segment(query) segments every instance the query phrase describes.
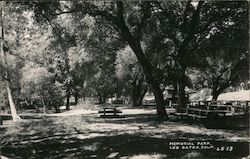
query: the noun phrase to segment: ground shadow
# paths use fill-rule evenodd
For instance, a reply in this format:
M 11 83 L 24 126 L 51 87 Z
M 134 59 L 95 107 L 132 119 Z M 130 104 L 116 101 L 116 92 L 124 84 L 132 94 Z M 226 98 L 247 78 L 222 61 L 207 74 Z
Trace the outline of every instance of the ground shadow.
M 110 136 L 101 137 L 97 137 L 89 139 L 83 139 L 71 138 L 67 140 L 63 138 L 59 138 L 36 143 L 21 145 L 16 144 L 3 147 L 2 153 L 9 157 L 14 158 L 98 158 L 102 159 L 110 157 L 113 153 L 113 158 L 129 157 L 142 154 L 164 154 L 164 158 L 189 158 L 191 153 L 192 158 L 233 158 L 240 158 L 248 155 L 248 150 L 247 143 L 230 143 L 233 144 L 238 144 L 237 147 L 241 147 L 240 149 L 236 149 L 232 152 L 217 152 L 215 149 L 211 150 L 199 150 L 201 151 L 193 150 L 169 150 L 169 142 L 172 140 L 166 139 L 160 139 L 149 137 L 143 137 L 136 135 L 126 135 Z
M 248 155 L 248 143 L 244 142 L 228 142 L 222 135 L 214 134 L 199 134 L 175 128 L 182 128 L 186 124 L 172 122 L 168 122 L 159 124 L 155 116 L 151 114 L 132 114 L 120 119 L 105 119 L 101 118 L 97 115 L 83 115 L 64 117 L 47 117 L 36 119 L 30 119 L 1 130 L 3 134 L 1 147 L 3 155 L 12 158 L 84 158 L 114 158 L 129 157 L 142 154 L 158 154 L 162 155 L 162 158 L 205 158 L 218 158 L 222 157 L 233 158 L 240 158 Z M 177 140 L 189 141 L 202 140 L 217 140 L 214 145 L 223 145 L 223 143 L 227 143 L 227 145 L 235 145 L 233 152 L 219 152 L 214 149 L 209 151 L 205 150 L 191 150 L 191 149 L 183 151 L 169 149 L 169 142 Z M 196 126 L 195 130 L 200 128 Z M 169 125 L 169 127 L 165 127 L 165 125 Z

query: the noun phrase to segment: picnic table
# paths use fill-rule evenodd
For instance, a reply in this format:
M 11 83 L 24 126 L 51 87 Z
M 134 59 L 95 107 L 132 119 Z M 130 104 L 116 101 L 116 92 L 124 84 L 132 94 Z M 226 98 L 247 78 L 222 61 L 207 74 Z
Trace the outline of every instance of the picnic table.
M 120 114 L 123 112 L 120 110 L 116 108 L 118 107 L 107 107 L 103 108 L 97 112 L 102 115 L 99 116 L 101 117 L 110 118 L 122 117 L 118 114 Z

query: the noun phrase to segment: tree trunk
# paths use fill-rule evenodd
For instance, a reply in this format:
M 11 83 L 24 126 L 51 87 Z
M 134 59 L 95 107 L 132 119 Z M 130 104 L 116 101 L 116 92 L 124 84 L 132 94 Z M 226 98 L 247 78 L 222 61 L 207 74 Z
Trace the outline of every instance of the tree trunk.
M 79 100 L 79 94 L 76 88 L 74 90 L 74 94 L 73 94 L 75 102 L 74 100 L 74 103 L 76 105 L 77 105 Z
M 143 98 L 145 95 L 147 91 L 147 87 L 143 86 L 143 82 L 141 81 L 134 81 L 132 84 L 133 88 L 131 97 L 132 99 L 132 106 L 142 106 L 142 102 Z
M 147 88 L 147 87 L 143 88 L 142 87 L 142 91 L 138 100 L 138 104 L 139 102 L 141 106 L 142 104 L 142 102 L 145 95 L 148 89 Z
M 41 99 L 42 101 L 43 107 L 43 111 L 45 115 L 46 113 L 46 106 L 43 98 Z
M 152 90 L 156 101 L 157 109 L 157 114 L 159 119 L 162 120 L 168 119 L 168 117 L 165 108 L 165 102 L 163 97 L 163 93 L 161 89 L 160 88 L 160 84 L 157 80 L 157 79 L 154 75 L 153 69 L 151 65 L 144 55 L 142 51 L 142 50 L 137 48 L 137 47 L 141 48 L 140 47 L 139 43 L 137 46 L 132 46 L 135 47 L 133 50 L 136 54 L 136 52 L 142 52 L 142 55 L 141 53 L 137 56 L 138 60 L 143 67 L 144 71 L 146 75 L 146 79 L 148 84 Z
M 133 86 L 132 91 L 131 97 L 132 101 L 132 106 L 137 107 L 135 106 L 140 106 L 140 102 L 139 104 L 138 101 L 140 94 L 139 94 L 141 91 L 141 87 L 138 85 L 140 85 L 137 80 L 134 80 L 132 83 L 132 88 Z
M 183 82 L 179 82 L 181 83 L 177 83 L 179 84 L 178 97 L 178 103 L 177 112 L 178 112 L 184 108 L 186 107 L 186 103 L 185 90 L 185 84 Z
M 6 85 L 8 96 L 9 103 L 12 117 L 14 122 L 20 121 L 21 119 L 19 115 L 17 113 L 15 105 L 13 101 L 12 92 L 10 88 L 10 82 L 6 80 Z
M 212 99 L 213 101 L 217 101 L 218 97 L 220 94 L 219 92 L 214 92 L 212 95 Z
M 168 118 L 165 108 L 165 101 L 163 97 L 162 91 L 159 86 L 155 86 L 154 84 L 150 83 L 151 88 L 155 97 L 156 102 L 157 106 L 157 110 L 158 118 L 161 120 L 169 119 Z
M 70 100 L 71 94 L 70 87 L 70 83 L 68 79 L 66 81 L 66 110 L 70 110 Z
M 123 7 L 123 2 L 121 1 L 117 1 L 117 15 L 118 17 L 114 22 L 120 30 L 121 35 L 124 39 L 124 40 L 128 42 L 129 45 L 135 54 L 144 71 L 146 75 L 146 79 L 148 83 L 153 91 L 156 100 L 157 108 L 157 114 L 159 119 L 165 119 L 166 116 L 167 118 L 167 114 L 165 108 L 165 104 L 163 96 L 162 91 L 160 88 L 160 84 L 158 80 L 157 82 L 157 77 L 155 77 L 152 64 L 150 63 L 148 58 L 145 55 L 143 51 L 141 46 L 140 39 L 134 37 L 127 26 L 124 18 Z
M 68 87 L 70 86 L 67 86 L 66 95 L 66 110 L 70 110 L 70 97 L 71 97 L 69 88 Z
M 132 93 L 131 97 L 132 101 L 132 106 L 135 107 L 140 106 L 137 102 L 138 97 L 139 98 L 137 94 Z
M 2 109 L 3 109 L 1 104 L 0 106 L 0 125 L 3 125 L 2 116 Z
M 134 95 L 136 94 L 133 95 L 131 96 L 132 100 L 132 106 L 135 107 L 142 106 L 142 99 L 144 99 L 140 97 L 143 95 L 139 94 Z
M 177 91 L 178 93 L 177 83 L 174 83 L 173 86 L 174 88 L 172 96 L 172 101 L 173 103 L 177 103 L 178 99 L 177 98 Z
M 98 100 L 99 104 L 101 104 L 105 103 L 105 97 L 100 93 L 98 93 Z
M 217 87 L 214 87 L 212 91 L 212 100 L 216 101 L 218 97 L 225 89 L 229 87 L 229 82 L 224 82 L 226 83 L 223 83 L 220 87 L 218 83 Z
M 83 100 L 85 103 L 86 99 L 86 96 L 85 89 L 84 87 L 83 96 Z
M 60 112 L 60 110 L 58 106 L 54 106 L 55 112 L 58 113 Z
M 70 92 L 71 88 L 71 83 L 70 70 L 69 59 L 68 54 L 66 50 L 67 50 L 66 44 L 63 38 L 62 37 L 63 32 L 62 30 L 57 28 L 57 29 L 54 30 L 58 33 L 57 34 L 59 39 L 59 46 L 61 46 L 61 50 L 64 54 L 65 67 L 66 77 L 65 81 L 66 89 L 66 110 L 70 110 L 70 104 L 71 90 Z
M 78 98 L 79 100 L 78 94 L 78 93 L 74 95 L 75 101 L 75 105 L 79 104 L 78 103 Z
M 105 97 L 104 99 L 101 95 L 98 99 L 99 100 L 99 104 L 104 104 L 105 102 Z
M 177 112 L 181 112 L 183 108 L 186 108 L 187 100 L 185 95 L 185 91 L 186 81 L 185 69 L 183 68 L 181 72 L 179 73 L 181 73 L 177 84 L 178 90 L 178 101 Z
M 215 81 L 213 81 L 212 95 L 212 100 L 217 101 L 217 99 L 219 95 L 218 89 L 219 85 L 220 76 L 218 76 Z
M 17 114 L 16 107 L 13 101 L 12 93 L 11 88 L 11 84 L 9 75 L 8 66 L 7 62 L 6 55 L 4 48 L 4 29 L 2 8 L 4 6 L 1 6 L 0 14 L 1 22 L 1 32 L 2 36 L 1 43 L 1 55 L 3 55 L 3 57 L 2 57 L 5 70 L 5 76 L 4 81 L 5 79 L 6 86 L 8 97 L 10 107 L 11 111 L 11 114 L 14 122 L 20 121 L 21 119 L 19 115 Z
M 1 116 L 1 111 L 0 113 L 0 125 L 3 125 L 2 117 Z

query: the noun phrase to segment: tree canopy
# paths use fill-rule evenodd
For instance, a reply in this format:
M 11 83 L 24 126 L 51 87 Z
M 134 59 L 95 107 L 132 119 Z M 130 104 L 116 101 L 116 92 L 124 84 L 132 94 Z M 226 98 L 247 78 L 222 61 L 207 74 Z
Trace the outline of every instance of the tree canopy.
M 10 54 L 38 64 L 41 68 L 45 69 L 52 75 L 53 83 L 61 83 L 67 99 L 67 106 L 69 110 L 69 99 L 71 95 L 75 96 L 76 101 L 83 91 L 88 89 L 103 102 L 106 98 L 111 97 L 115 94 L 121 94 L 121 90 L 129 89 L 128 92 L 142 95 L 142 99 L 148 86 L 153 93 L 157 104 L 157 113 L 160 119 L 167 118 L 163 93 L 166 86 L 171 85 L 175 88 L 178 95 L 179 108 L 182 109 L 186 105 L 185 88 L 191 86 L 190 73 L 194 75 L 201 71 L 202 77 L 192 83 L 199 85 L 201 80 L 206 79 L 206 83 L 213 89 L 212 93 L 215 98 L 229 86 L 247 79 L 249 64 L 247 60 L 248 54 L 248 1 L 232 1 L 228 2 L 214 1 L 200 1 L 196 2 L 188 0 L 186 1 L 80 1 L 37 2 L 9 2 L 9 11 L 13 14 L 7 15 L 10 19 L 6 25 L 6 42 Z M 4 69 L 4 65 L 0 65 L 0 69 Z M 19 26 L 20 21 L 25 25 Z M 189 72 L 194 69 L 198 72 Z

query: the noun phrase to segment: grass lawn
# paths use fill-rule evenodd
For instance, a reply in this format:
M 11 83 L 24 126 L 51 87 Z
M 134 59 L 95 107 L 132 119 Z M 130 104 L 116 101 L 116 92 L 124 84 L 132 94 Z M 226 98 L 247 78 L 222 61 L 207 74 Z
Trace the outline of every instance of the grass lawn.
M 123 108 L 123 112 L 124 118 L 108 119 L 100 118 L 96 110 L 86 113 L 65 113 L 69 115 L 61 114 L 41 117 L 37 119 L 26 119 L 21 122 L 1 127 L 1 132 L 2 136 L 1 143 L 1 149 L 2 155 L 11 158 L 22 158 L 26 159 L 35 158 L 87 158 L 130 158 L 134 159 L 161 158 L 208 158 L 223 157 L 240 158 L 248 156 L 248 143 L 249 139 L 247 130 L 236 130 L 208 129 L 201 125 L 170 121 L 159 123 L 155 118 L 155 110 L 149 109 L 141 109 Z M 179 141 L 185 142 L 189 141 L 193 142 L 202 141 L 210 141 L 215 148 L 208 150 L 198 150 L 194 149 L 180 150 L 170 150 L 169 142 L 175 142 Z M 233 151 L 217 151 L 216 146 L 233 146 Z M 82 110 L 71 110 L 77 112 Z

